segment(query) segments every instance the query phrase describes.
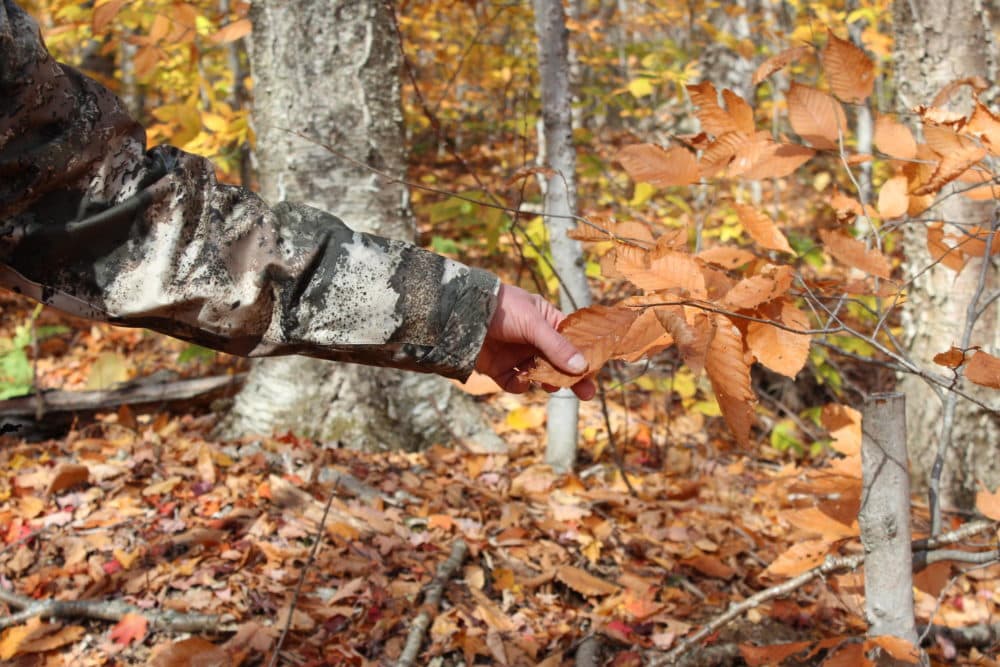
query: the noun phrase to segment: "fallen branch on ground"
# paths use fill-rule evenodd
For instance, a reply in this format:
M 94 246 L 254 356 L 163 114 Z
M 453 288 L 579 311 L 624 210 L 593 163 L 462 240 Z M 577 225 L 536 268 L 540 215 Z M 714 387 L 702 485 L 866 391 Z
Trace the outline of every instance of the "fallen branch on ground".
M 0 601 L 20 611 L 0 618 L 0 629 L 23 623 L 36 616 L 48 618 L 79 618 L 110 621 L 119 621 L 127 614 L 136 614 L 147 618 L 150 630 L 167 630 L 177 632 L 207 632 L 216 633 L 230 629 L 223 626 L 236 621 L 235 617 L 228 615 L 187 614 L 168 610 L 164 611 L 145 609 L 116 600 L 35 600 L 0 587 Z
M 854 570 L 864 563 L 864 553 L 847 557 L 836 558 L 828 556 L 824 563 L 786 581 L 763 590 L 730 608 L 707 624 L 694 634 L 680 642 L 676 647 L 665 653 L 652 651 L 646 653 L 649 659 L 648 667 L 662 667 L 673 664 L 702 640 L 744 613 L 770 600 L 787 595 L 815 579 L 836 573 Z M 933 538 L 914 541 L 910 547 L 915 551 L 923 551 L 957 543 L 964 539 L 998 526 L 996 521 L 979 521 Z
M 462 539 L 458 539 L 453 543 L 450 556 L 446 561 L 439 565 L 435 577 L 427 587 L 424 597 L 424 608 L 417 617 L 411 627 L 403 650 L 397 663 L 397 667 L 412 667 L 416 662 L 425 635 L 439 609 L 445 586 L 461 565 L 465 558 L 468 550 L 467 544 Z

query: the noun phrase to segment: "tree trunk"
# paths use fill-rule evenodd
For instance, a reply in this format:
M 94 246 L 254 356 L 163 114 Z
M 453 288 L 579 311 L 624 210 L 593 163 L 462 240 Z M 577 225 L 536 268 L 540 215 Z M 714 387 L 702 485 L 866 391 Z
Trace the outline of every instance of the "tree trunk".
M 251 64 L 254 80 L 254 121 L 262 196 L 272 203 L 288 199 L 332 212 L 356 230 L 412 241 L 416 235 L 405 186 L 376 175 L 374 169 L 402 180 L 406 168 L 399 80 L 400 56 L 390 5 L 382 0 L 263 0 L 253 3 L 250 14 L 253 25 Z M 464 441 L 469 445 L 496 451 L 504 445 L 486 423 L 476 403 L 442 378 L 294 357 L 257 360 L 223 429 L 230 435 L 288 430 L 351 447 L 371 449 L 418 448 L 430 442 Z
M 566 235 L 577 223 L 570 217 L 576 213 L 576 189 L 575 180 L 576 158 L 572 127 L 568 34 L 561 0 L 534 0 L 536 33 L 538 42 L 542 111 L 544 126 L 544 152 L 546 164 L 554 172 L 547 180 L 545 200 L 546 226 L 548 230 L 554 268 L 560 280 L 560 306 L 565 313 L 590 305 L 590 297 L 580 244 Z M 562 389 L 552 395 L 548 403 L 547 442 L 546 461 L 558 471 L 568 471 L 575 461 L 579 402 L 570 390 Z
M 935 94 L 951 81 L 975 75 L 996 81 L 997 52 L 993 34 L 998 12 L 985 6 L 984 0 L 913 0 L 893 3 L 896 44 L 895 48 L 897 105 L 901 111 L 932 102 Z M 995 390 L 977 390 L 973 384 L 968 390 L 994 409 L 990 412 L 960 398 L 949 407 L 947 396 L 940 397 L 918 377 L 902 377 L 900 388 L 907 394 L 908 418 L 915 486 L 926 488 L 940 445 L 944 441 L 943 499 L 949 504 L 969 506 L 981 481 L 994 489 L 1000 482 L 1000 397 Z M 985 296 L 1000 288 L 996 259 L 984 269 L 982 260 L 971 260 L 959 275 L 940 265 L 924 271 L 932 263 L 926 249 L 925 223 L 912 221 L 904 226 L 903 242 L 908 276 L 916 276 L 903 311 L 904 340 L 915 363 L 933 370 L 932 356 L 953 346 L 977 345 L 996 355 L 1000 346 L 1000 319 L 996 302 L 975 322 L 967 322 L 968 304 L 976 293 L 981 274 L 986 270 Z M 995 214 L 993 201 L 984 206 L 953 195 L 921 216 L 932 220 L 957 221 L 989 227 Z M 957 97 L 951 107 L 968 113 L 968 99 Z

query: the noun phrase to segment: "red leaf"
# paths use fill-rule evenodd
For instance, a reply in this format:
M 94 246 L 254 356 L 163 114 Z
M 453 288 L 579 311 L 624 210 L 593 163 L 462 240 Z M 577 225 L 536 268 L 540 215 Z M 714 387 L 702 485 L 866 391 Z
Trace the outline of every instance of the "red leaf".
M 131 643 L 141 643 L 148 631 L 148 623 L 147 618 L 139 614 L 127 613 L 122 618 L 109 632 L 109 638 L 115 642 L 120 644 L 127 645 Z

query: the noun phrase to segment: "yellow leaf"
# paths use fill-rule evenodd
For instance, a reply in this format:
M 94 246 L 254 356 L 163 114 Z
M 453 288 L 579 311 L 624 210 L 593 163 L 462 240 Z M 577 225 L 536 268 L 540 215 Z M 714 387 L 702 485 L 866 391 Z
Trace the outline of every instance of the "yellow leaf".
M 640 77 L 630 81 L 627 86 L 628 91 L 636 98 L 639 98 L 651 95 L 654 90 L 651 82 L 648 78 Z
M 102 352 L 91 366 L 86 385 L 87 390 L 100 390 L 107 389 L 117 384 L 128 380 L 130 373 L 128 361 L 122 356 L 115 352 Z
M 521 406 L 508 412 L 505 420 L 508 426 L 515 430 L 522 431 L 532 430 L 541 426 L 545 423 L 546 417 L 544 408 L 537 406 Z

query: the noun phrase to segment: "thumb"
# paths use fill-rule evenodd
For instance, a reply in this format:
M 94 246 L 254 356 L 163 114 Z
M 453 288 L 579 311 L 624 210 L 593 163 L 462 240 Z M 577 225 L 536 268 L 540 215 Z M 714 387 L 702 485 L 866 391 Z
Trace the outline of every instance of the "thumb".
M 581 352 L 571 343 L 554 329 L 546 323 L 536 328 L 534 334 L 534 340 L 530 341 L 542 354 L 546 359 L 560 370 L 571 375 L 581 375 L 588 370 L 588 363 Z

